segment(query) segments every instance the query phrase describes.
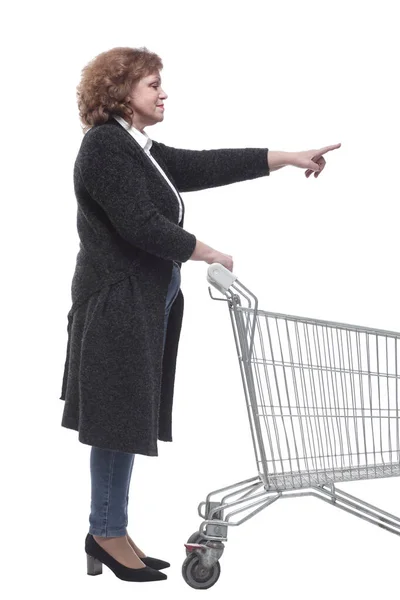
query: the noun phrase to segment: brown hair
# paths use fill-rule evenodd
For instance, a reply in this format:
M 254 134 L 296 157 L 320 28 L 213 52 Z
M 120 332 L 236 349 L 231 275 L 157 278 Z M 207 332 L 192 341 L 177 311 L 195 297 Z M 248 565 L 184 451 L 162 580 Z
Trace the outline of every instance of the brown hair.
M 77 95 L 80 120 L 83 124 L 83 133 L 95 125 L 107 122 L 111 113 L 119 115 L 132 125 L 132 118 L 133 112 L 130 106 L 126 103 L 127 97 L 130 93 L 133 85 L 141 79 L 163 68 L 162 59 L 156 54 L 151 52 L 145 47 L 140 48 L 118 47 L 99 54 L 82 69 L 81 81 L 77 87 Z

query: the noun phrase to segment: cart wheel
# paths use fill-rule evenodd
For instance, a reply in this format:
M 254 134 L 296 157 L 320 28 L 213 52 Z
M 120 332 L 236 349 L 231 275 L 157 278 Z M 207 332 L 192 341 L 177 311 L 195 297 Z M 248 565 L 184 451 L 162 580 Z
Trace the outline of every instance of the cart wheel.
M 208 541 L 204 538 L 203 538 L 201 534 L 198 531 L 196 532 L 190 536 L 187 542 L 189 544 L 200 544 L 205 543 Z M 188 557 L 191 553 L 190 551 L 186 549 L 186 554 Z
M 207 589 L 213 586 L 219 578 L 221 570 L 219 562 L 216 562 L 212 567 L 208 569 L 201 566 L 199 558 L 196 554 L 192 553 L 185 560 L 182 567 L 182 574 L 185 581 L 190 587 L 197 589 Z

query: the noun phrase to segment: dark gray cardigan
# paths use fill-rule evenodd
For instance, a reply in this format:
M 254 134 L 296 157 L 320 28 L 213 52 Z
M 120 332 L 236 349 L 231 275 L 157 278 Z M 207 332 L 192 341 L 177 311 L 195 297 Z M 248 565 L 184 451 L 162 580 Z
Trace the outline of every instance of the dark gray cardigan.
M 174 383 L 178 347 L 183 315 L 183 295 L 181 289 L 170 311 L 164 354 L 162 350 L 165 302 L 174 259 L 181 266 L 193 253 L 197 237 L 183 229 L 184 213 L 178 225 L 179 208 L 176 195 L 137 142 L 114 118 L 106 123 L 92 127 L 84 136 L 74 166 L 74 186 L 77 203 L 77 226 L 80 242 L 71 288 L 72 305 L 68 315 L 68 338 L 61 397 L 65 402 L 61 426 L 79 431 L 79 442 L 104 448 L 153 456 L 157 456 L 157 440 L 172 441 L 171 426 Z M 202 190 L 269 175 L 267 148 L 196 150 L 176 149 L 154 141 L 150 152 L 179 192 Z

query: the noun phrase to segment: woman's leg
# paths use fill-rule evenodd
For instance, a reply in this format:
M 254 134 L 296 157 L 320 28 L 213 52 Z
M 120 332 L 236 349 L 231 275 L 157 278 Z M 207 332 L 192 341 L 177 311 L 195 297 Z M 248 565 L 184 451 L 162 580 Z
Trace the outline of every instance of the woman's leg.
M 89 530 L 98 544 L 116 560 L 127 567 L 135 569 L 139 569 L 145 566 L 128 542 L 126 534 L 127 518 L 127 500 L 130 478 L 135 455 L 96 447 L 92 447 L 90 457 L 91 487 L 91 510 L 89 518 L 90 525 Z
M 164 327 L 164 347 L 165 345 L 166 333 L 168 322 L 169 313 L 172 305 L 175 300 L 180 288 L 181 281 L 180 270 L 177 265 L 173 264 L 173 268 L 170 282 L 167 294 L 165 310 Z M 146 556 L 146 555 L 133 541 L 131 537 L 127 534 L 128 541 L 138 556 L 142 558 Z M 127 505 L 128 503 L 129 497 L 127 494 Z
M 134 458 L 132 454 L 92 447 L 90 456 L 91 486 L 92 490 L 91 509 L 89 520 L 90 526 L 89 531 L 92 535 L 103 538 L 127 537 L 130 542 L 130 547 L 135 547 L 140 555 L 146 556 L 140 549 L 136 547 L 127 534 L 129 491 Z M 179 291 L 181 281 L 180 268 L 174 263 L 166 300 L 164 324 L 164 346 L 170 309 Z
M 89 534 L 105 537 L 112 537 L 123 536 L 127 534 L 129 492 L 131 476 L 134 459 L 134 455 L 132 454 L 92 447 L 90 461 L 92 488 L 91 512 L 89 519 L 90 525 Z M 165 346 L 166 331 L 170 309 L 179 291 L 181 281 L 179 268 L 174 262 L 166 300 L 164 324 L 164 344 Z
M 127 517 L 127 507 L 126 503 L 134 458 L 134 454 L 125 453 L 96 447 L 92 447 L 90 457 L 91 487 L 91 510 L 89 518 L 89 533 L 103 537 L 114 537 L 126 535 Z

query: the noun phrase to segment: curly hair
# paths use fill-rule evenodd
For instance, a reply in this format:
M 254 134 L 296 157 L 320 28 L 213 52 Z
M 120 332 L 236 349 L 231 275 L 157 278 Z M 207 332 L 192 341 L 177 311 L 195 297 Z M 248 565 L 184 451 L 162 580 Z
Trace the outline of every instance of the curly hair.
M 77 87 L 77 97 L 80 119 L 83 125 L 83 133 L 95 125 L 107 122 L 112 113 L 119 115 L 132 125 L 132 119 L 133 111 L 127 102 L 127 98 L 131 91 L 133 85 L 141 79 L 163 68 L 161 57 L 145 48 L 116 47 L 98 55 L 82 69 L 81 81 Z

